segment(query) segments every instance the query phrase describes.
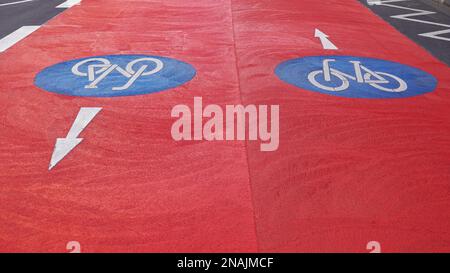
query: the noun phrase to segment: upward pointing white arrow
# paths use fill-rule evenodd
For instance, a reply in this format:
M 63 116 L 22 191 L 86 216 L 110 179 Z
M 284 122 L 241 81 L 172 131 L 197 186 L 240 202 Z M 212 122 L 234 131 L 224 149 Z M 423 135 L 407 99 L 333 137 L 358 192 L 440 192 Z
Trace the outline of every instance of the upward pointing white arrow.
M 92 108 L 84 107 L 80 109 L 80 110 L 66 138 L 57 138 L 54 149 L 49 166 L 49 171 L 53 168 L 66 156 L 77 146 L 82 142 L 83 138 L 78 138 L 79 135 L 102 109 L 103 108 Z
M 329 36 L 318 29 L 316 27 L 315 32 L 315 37 L 320 39 L 321 42 L 324 49 L 329 50 L 336 50 L 338 49 L 329 39 L 328 40 Z

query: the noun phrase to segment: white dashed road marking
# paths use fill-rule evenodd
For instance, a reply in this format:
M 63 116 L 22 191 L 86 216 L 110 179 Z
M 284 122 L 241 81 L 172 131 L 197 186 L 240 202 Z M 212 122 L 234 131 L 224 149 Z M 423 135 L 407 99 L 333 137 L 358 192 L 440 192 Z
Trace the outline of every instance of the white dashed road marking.
M 33 32 L 37 30 L 40 26 L 24 26 L 10 34 L 0 40 L 0 52 L 3 52 L 14 45 L 15 44 L 29 35 Z
M 70 8 L 74 6 L 75 5 L 79 5 L 81 1 L 82 0 L 68 0 L 63 3 L 57 6 L 56 8 Z
M 0 8 L 2 6 L 6 6 L 18 4 L 29 2 L 34 1 L 36 0 L 23 0 L 21 1 L 17 1 L 8 3 L 0 4 Z
M 35 31 L 41 26 L 37 25 L 34 25 L 32 26 L 23 26 L 1 39 L 0 40 L 0 53 L 5 51 Z M 67 9 L 80 4 L 82 0 L 67 0 L 54 8 L 62 8 Z M 18 1 L 1 4 L 0 3 L 0 7 L 29 2 L 35 1 L 37 0 L 24 0 L 22 1 Z
M 390 17 L 395 19 L 404 20 L 425 24 L 439 26 L 446 28 L 446 29 L 424 33 L 419 34 L 417 35 L 427 37 L 429 38 L 441 40 L 445 41 L 450 42 L 450 38 L 439 36 L 441 35 L 450 33 L 450 25 L 431 21 L 427 20 L 414 19 L 411 17 L 424 16 L 424 18 L 428 18 L 426 16 L 436 14 L 436 12 L 432 11 L 425 10 L 407 7 L 391 4 L 392 3 L 410 1 L 408 0 L 389 0 L 385 1 L 377 0 L 367 0 L 368 5 L 373 5 L 384 6 L 408 11 L 412 11 L 412 13 L 403 14 L 391 16 Z

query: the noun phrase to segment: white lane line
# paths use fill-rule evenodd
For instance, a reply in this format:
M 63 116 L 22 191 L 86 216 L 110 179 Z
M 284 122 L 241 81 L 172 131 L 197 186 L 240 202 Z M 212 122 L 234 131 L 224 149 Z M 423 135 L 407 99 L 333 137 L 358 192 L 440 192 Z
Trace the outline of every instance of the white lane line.
M 445 34 L 450 33 L 450 25 L 435 22 L 426 20 L 414 19 L 411 17 L 423 16 L 421 17 L 436 14 L 436 12 L 426 10 L 418 9 L 396 5 L 388 3 L 405 2 L 410 0 L 367 0 L 368 5 L 373 5 L 390 7 L 408 11 L 412 11 L 412 13 L 403 14 L 390 16 L 392 18 L 420 23 L 445 27 L 446 29 L 424 33 L 419 34 L 417 35 L 435 39 L 442 40 L 450 42 L 450 38 L 439 36 Z
M 0 40 L 0 53 L 5 51 L 38 29 L 41 26 L 23 26 Z M 67 0 L 61 4 L 56 7 L 57 8 L 63 8 L 67 9 L 80 4 L 81 0 Z M 36 0 L 22 0 L 24 1 L 19 1 L 2 4 L 0 4 L 0 6 L 3 6 L 16 4 L 34 1 Z
M 81 1 L 82 0 L 68 0 L 63 3 L 57 6 L 56 8 L 70 8 L 74 6 L 75 5 L 79 5 Z
M 12 5 L 19 4 L 27 2 L 36 1 L 34 0 L 24 0 L 20 1 L 12 2 L 8 3 L 0 4 L 0 8 L 2 6 L 7 6 Z
M 0 52 L 3 52 L 32 33 L 37 30 L 41 26 L 23 26 L 0 40 Z

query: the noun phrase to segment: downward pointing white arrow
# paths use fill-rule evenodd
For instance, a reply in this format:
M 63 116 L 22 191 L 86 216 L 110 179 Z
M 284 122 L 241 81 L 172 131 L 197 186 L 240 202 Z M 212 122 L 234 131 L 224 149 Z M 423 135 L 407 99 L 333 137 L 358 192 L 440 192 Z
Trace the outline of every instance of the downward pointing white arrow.
M 315 29 L 315 37 L 320 39 L 321 42 L 324 49 L 329 50 L 336 50 L 338 49 L 329 39 L 328 40 L 329 36 L 318 29 Z
M 89 108 L 85 107 L 81 108 L 66 138 L 58 138 L 56 141 L 55 146 L 49 166 L 49 171 L 53 168 L 66 156 L 77 146 L 82 142 L 83 138 L 78 138 L 79 135 L 102 109 L 103 108 Z

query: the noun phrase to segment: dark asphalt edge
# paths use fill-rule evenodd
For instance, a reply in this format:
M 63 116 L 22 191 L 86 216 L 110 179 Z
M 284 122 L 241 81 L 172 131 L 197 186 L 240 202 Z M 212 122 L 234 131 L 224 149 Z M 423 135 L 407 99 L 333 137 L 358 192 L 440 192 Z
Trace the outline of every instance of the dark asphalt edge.
M 371 13 L 379 18 L 390 26 L 395 31 L 399 33 L 403 36 L 407 38 L 409 40 L 423 49 L 428 53 L 436 60 L 441 63 L 447 66 L 448 67 L 450 67 L 450 63 L 446 63 L 446 62 L 442 60 L 432 52 L 422 45 L 415 41 L 407 35 L 399 30 L 393 25 L 382 17 L 382 16 L 378 14 L 372 10 L 367 6 L 358 0 L 354 0 L 366 9 L 370 11 Z M 418 1 L 422 2 L 424 1 L 420 0 Z
M 446 14 L 446 15 L 450 16 L 450 0 L 444 0 L 444 2 L 441 2 L 441 0 L 418 0 L 425 4 L 431 7 L 436 9 L 441 12 Z
M 38 16 L 30 18 L 27 18 L 28 21 L 20 23 L 22 24 L 17 24 L 17 26 L 35 25 L 39 25 L 40 27 L 44 27 L 49 21 L 57 17 L 68 9 L 66 8 L 57 8 L 58 5 L 64 2 L 64 0 L 58 0 L 59 4 L 54 6 L 51 11 L 50 16 L 40 16 L 40 14 L 37 14 Z M 20 28 L 18 27 L 10 27 L 9 31 L 2 31 L 0 28 L 0 39 L 1 39 L 7 36 L 12 33 L 16 30 Z M 8 28 L 8 26 L 0 26 L 1 27 Z M 29 21 L 33 21 L 35 22 L 31 23 Z M 32 5 L 33 5 L 37 3 L 32 3 Z M 24 40 L 28 37 L 26 37 L 22 40 Z

